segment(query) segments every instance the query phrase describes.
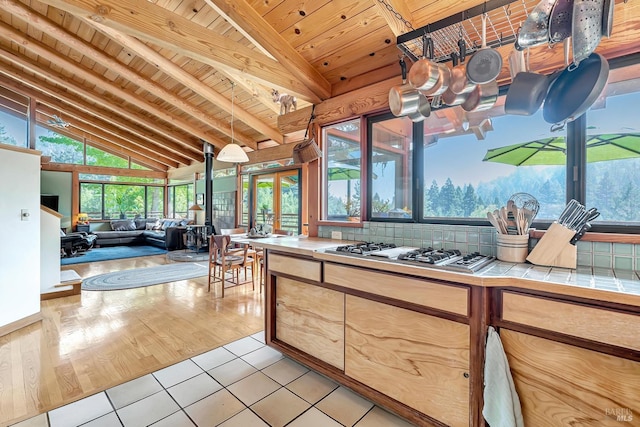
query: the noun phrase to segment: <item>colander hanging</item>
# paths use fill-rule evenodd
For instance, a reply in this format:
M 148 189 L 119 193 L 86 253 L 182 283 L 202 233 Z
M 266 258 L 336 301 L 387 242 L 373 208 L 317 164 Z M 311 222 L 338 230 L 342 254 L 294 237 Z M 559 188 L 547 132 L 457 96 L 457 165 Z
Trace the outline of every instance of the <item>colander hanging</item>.
M 583 60 L 589 57 L 593 53 L 600 42 L 602 34 L 602 24 L 604 4 L 604 0 L 575 0 L 573 4 L 572 29 L 571 37 L 572 41 L 573 62 L 576 66 Z

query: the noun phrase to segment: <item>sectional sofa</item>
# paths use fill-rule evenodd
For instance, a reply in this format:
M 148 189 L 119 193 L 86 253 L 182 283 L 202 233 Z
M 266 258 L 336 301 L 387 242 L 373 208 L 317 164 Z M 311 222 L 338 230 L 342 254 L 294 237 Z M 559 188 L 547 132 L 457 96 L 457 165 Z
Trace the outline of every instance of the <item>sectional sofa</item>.
M 186 230 L 187 225 L 191 225 L 192 221 L 185 219 L 147 219 L 141 218 L 135 219 L 112 220 L 108 225 L 109 229 L 96 229 L 92 231 L 97 237 L 94 246 L 133 245 L 146 244 L 156 246 L 170 250 L 181 249 L 184 247 L 183 240 L 183 235 Z

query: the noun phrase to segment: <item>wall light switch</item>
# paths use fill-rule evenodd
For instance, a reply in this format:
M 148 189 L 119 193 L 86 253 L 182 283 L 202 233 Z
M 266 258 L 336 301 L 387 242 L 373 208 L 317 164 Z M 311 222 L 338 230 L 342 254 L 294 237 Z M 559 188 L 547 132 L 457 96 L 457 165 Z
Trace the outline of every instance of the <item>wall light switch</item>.
M 21 220 L 24 221 L 29 221 L 30 214 L 28 209 L 22 209 L 21 212 Z
M 331 234 L 331 239 L 335 239 L 340 240 L 342 239 L 342 232 L 340 231 L 332 231 Z

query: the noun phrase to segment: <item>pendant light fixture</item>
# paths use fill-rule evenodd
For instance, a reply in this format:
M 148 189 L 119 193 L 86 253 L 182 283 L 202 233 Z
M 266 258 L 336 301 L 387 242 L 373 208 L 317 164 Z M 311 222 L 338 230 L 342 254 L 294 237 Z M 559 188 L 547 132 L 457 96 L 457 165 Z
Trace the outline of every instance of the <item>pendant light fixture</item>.
M 231 82 L 232 87 L 231 108 L 231 120 L 230 124 L 231 130 L 231 143 L 225 145 L 219 153 L 218 152 L 217 160 L 224 162 L 235 163 L 244 163 L 249 161 L 247 154 L 239 145 L 234 143 L 234 128 L 233 124 L 234 118 L 234 93 L 235 83 Z

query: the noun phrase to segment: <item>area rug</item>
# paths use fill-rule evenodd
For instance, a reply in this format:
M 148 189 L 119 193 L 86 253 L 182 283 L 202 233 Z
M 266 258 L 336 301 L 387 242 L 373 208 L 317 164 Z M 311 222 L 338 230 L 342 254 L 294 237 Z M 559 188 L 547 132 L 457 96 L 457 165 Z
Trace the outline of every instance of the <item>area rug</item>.
M 168 260 L 180 262 L 192 262 L 209 261 L 209 252 L 202 252 L 198 253 L 191 251 L 176 250 L 168 252 L 166 256 Z
M 197 263 L 181 263 L 179 264 L 170 264 L 151 267 L 125 270 L 93 276 L 83 280 L 81 289 L 89 291 L 102 291 L 128 289 L 149 286 L 164 283 L 195 278 L 208 275 L 208 268 L 207 264 Z
M 166 250 L 158 247 L 141 245 L 143 246 L 117 246 L 94 248 L 89 251 L 79 253 L 78 256 L 66 258 L 61 258 L 61 265 L 68 265 L 82 263 L 120 259 L 153 255 L 166 254 Z

